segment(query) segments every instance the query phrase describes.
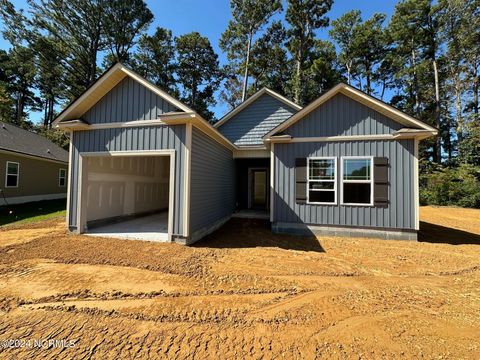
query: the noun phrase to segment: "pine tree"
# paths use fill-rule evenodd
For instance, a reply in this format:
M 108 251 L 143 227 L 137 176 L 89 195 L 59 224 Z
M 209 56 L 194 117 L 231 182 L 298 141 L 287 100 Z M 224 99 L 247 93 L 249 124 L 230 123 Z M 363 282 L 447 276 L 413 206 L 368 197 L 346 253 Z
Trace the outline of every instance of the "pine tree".
M 181 36 L 175 39 L 177 54 L 177 69 L 178 81 L 182 86 L 182 100 L 189 106 L 203 116 L 207 120 L 213 120 L 213 113 L 209 110 L 209 106 L 215 105 L 214 93 L 218 88 L 222 77 L 219 68 L 218 56 L 214 51 L 208 38 L 202 36 L 197 32 L 193 32 Z
M 174 75 L 176 70 L 175 53 L 175 47 L 171 31 L 163 28 L 158 27 L 153 35 L 142 35 L 138 43 L 136 51 L 133 55 L 130 63 L 134 70 L 142 76 L 156 85 L 173 95 L 177 97 L 178 91 Z
M 135 44 L 138 38 L 148 27 L 153 19 L 153 15 L 143 0 L 105 0 L 105 24 L 104 28 L 106 40 L 109 51 L 109 55 L 106 61 L 107 66 L 116 62 L 127 62 L 130 56 L 129 52 Z
M 252 47 L 255 46 L 255 37 L 260 30 L 267 24 L 272 15 L 282 9 L 281 0 L 231 0 L 230 4 L 233 19 L 229 21 L 227 29 L 222 35 L 220 42 L 220 48 L 227 53 L 228 59 L 235 64 L 239 71 L 243 68 L 242 102 L 245 100 L 248 87 L 248 81 L 250 73 L 250 64 L 252 53 Z
M 305 89 L 304 74 L 306 62 L 314 45 L 315 35 L 314 31 L 320 28 L 328 26 L 329 22 L 329 18 L 325 16 L 332 6 L 333 0 L 288 0 L 288 6 L 285 17 L 289 25 L 287 47 L 293 57 L 295 64 L 295 69 L 290 82 L 292 94 L 296 103 L 301 104 L 305 104 Z

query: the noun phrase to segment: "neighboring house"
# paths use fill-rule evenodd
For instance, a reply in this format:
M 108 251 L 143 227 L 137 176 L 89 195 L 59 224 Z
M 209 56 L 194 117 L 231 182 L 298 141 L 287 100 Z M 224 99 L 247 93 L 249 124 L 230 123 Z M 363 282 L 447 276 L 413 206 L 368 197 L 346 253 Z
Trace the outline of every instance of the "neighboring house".
M 131 217 L 150 219 L 157 229 L 143 222 L 132 222 L 125 226 L 131 232 L 158 231 L 157 240 L 170 240 L 188 245 L 215 230 L 233 215 L 265 216 L 270 219 L 273 231 L 300 234 L 318 233 L 405 239 L 415 239 L 419 228 L 418 175 L 418 144 L 420 140 L 437 134 L 437 130 L 374 98 L 348 85 L 341 83 L 304 108 L 267 89 L 262 89 L 212 126 L 191 109 L 122 65 L 116 64 L 101 76 L 96 83 L 62 112 L 55 121 L 55 125 L 70 132 L 71 146 L 70 158 L 71 170 L 67 220 L 70 231 L 78 233 L 95 232 L 95 227 L 110 221 L 131 221 Z M 151 218 L 147 217 L 162 210 L 165 217 Z
M 11 124 L 5 123 L 0 123 L 0 205 L 23 203 L 44 200 L 66 198 L 67 188 L 68 162 L 68 152 L 64 150 L 44 137 Z

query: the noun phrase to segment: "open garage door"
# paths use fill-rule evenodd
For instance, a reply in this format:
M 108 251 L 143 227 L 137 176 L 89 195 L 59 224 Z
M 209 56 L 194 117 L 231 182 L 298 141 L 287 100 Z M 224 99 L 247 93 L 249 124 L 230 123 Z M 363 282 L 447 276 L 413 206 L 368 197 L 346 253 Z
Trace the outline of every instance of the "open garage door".
M 79 219 L 85 233 L 100 236 L 153 241 L 167 241 L 171 240 L 173 221 L 172 217 L 174 172 L 171 168 L 174 162 L 171 155 L 128 155 L 122 156 L 109 153 L 104 156 L 83 156 L 82 161 L 82 180 L 79 205 L 80 211 Z

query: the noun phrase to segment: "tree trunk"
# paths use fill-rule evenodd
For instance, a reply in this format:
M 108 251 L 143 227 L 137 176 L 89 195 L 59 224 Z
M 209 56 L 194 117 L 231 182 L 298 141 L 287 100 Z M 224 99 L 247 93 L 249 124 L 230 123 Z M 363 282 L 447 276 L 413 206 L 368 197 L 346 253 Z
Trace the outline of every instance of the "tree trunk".
M 441 117 L 440 99 L 439 82 L 439 78 L 436 57 L 435 59 L 435 55 L 432 62 L 433 66 L 435 87 L 435 123 L 436 127 L 440 129 L 440 125 L 441 125 L 440 121 Z M 441 136 L 438 136 L 436 140 L 436 155 L 435 153 L 436 162 L 440 164 L 441 162 Z
M 247 91 L 248 83 L 248 73 L 249 67 L 250 53 L 251 47 L 252 37 L 250 34 L 248 37 L 246 53 L 245 66 L 243 83 L 242 92 L 242 102 L 245 101 Z
M 344 65 L 346 65 L 347 73 L 347 84 L 350 85 L 351 85 L 351 67 L 348 62 Z
M 457 129 L 456 127 L 457 139 L 459 144 L 463 141 L 464 127 L 462 115 L 462 99 L 461 94 L 462 96 L 461 87 L 461 82 L 459 74 L 455 74 L 454 87 L 455 97 L 456 119 Z
M 55 96 L 51 95 L 50 100 L 49 109 L 49 113 L 48 128 L 51 129 L 52 121 L 53 123 L 54 111 L 54 106 L 55 100 L 54 102 L 54 97 Z
M 419 111 L 419 105 L 420 101 L 419 100 L 418 87 L 417 74 L 416 53 L 414 49 L 412 49 L 412 57 L 413 79 L 413 90 L 415 98 L 415 106 L 414 110 L 416 115 L 418 115 Z
M 48 99 L 45 100 L 44 109 L 44 120 L 43 124 L 44 128 L 47 128 L 49 119 L 48 112 Z
M 302 104 L 301 98 L 302 98 L 301 90 L 302 82 L 302 59 L 303 53 L 302 55 L 301 45 L 300 47 L 297 51 L 296 68 L 296 76 L 294 90 L 294 99 L 295 103 L 300 104 Z
M 473 108 L 474 114 L 478 115 L 479 111 L 479 83 L 480 81 L 479 76 L 477 71 L 478 65 L 476 62 L 473 69 L 473 82 L 472 86 L 473 94 Z
M 17 107 L 16 120 L 16 124 L 19 125 L 21 124 L 23 109 L 23 96 L 19 91 L 17 99 Z
M 371 90 L 371 78 L 370 71 L 367 71 L 366 74 L 366 92 L 369 96 L 371 92 L 370 88 Z

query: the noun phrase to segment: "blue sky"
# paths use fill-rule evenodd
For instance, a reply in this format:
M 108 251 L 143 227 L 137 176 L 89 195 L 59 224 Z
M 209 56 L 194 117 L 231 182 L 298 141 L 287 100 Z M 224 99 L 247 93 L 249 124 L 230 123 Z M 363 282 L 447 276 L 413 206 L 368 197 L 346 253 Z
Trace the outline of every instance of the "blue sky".
M 155 0 L 146 0 L 149 7 L 155 16 L 155 20 L 150 27 L 149 32 L 153 32 L 156 26 L 164 27 L 172 30 L 173 34 L 177 36 L 189 32 L 196 31 L 209 38 L 215 50 L 219 55 L 220 63 L 224 64 L 226 60 L 225 56 L 221 52 L 218 46 L 218 42 L 222 32 L 226 29 L 230 16 L 229 0 L 174 0 L 161 1 Z M 370 0 L 366 1 L 338 0 L 334 2 L 331 10 L 328 14 L 331 20 L 338 18 L 344 13 L 356 9 L 361 10 L 363 19 L 368 18 L 373 14 L 377 12 L 381 12 L 390 16 L 393 12 L 395 5 L 397 1 L 391 0 Z M 220 103 L 213 109 L 216 117 L 221 117 L 227 110 L 226 105 Z M 17 9 L 27 9 L 26 1 L 22 0 L 17 0 L 13 2 Z M 318 31 L 317 35 L 325 40 L 328 36 L 328 28 Z M 0 37 L 0 48 L 7 49 L 10 45 Z M 37 113 L 30 116 L 31 120 L 37 121 L 40 120 L 41 114 Z

